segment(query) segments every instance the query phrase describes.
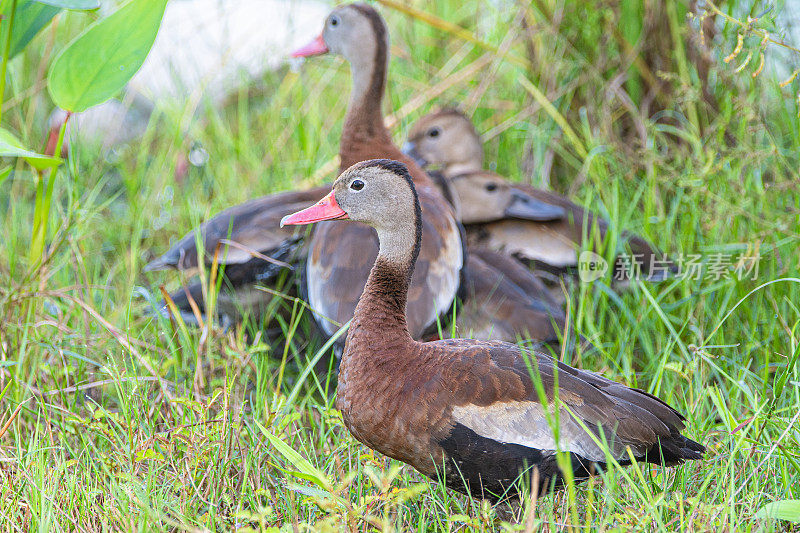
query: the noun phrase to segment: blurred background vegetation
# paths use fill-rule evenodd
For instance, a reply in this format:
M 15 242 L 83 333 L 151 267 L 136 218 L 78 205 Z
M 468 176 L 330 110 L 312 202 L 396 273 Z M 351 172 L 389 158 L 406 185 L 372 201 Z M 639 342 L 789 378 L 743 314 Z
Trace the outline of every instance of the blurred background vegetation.
M 72 117 L 67 160 L 57 170 L 38 173 L 22 160 L 4 158 L 0 167 L 0 466 L 0 523 L 3 530 L 90 530 L 368 529 L 431 530 L 514 528 L 495 522 L 495 511 L 440 489 L 359 445 L 348 435 L 332 405 L 333 374 L 308 371 L 317 360 L 326 367 L 329 351 L 307 343 L 308 316 L 302 305 L 290 299 L 258 323 L 196 330 L 151 314 L 160 297 L 159 285 L 172 291 L 181 281 L 176 273 L 142 274 L 141 267 L 198 223 L 224 208 L 263 194 L 322 183 L 333 176 L 349 87 L 349 67 L 333 56 L 300 65 L 284 59 L 290 47 L 318 33 L 329 5 L 314 2 L 170 0 L 151 58 L 110 111 Z M 708 460 L 669 471 L 646 467 L 610 471 L 582 487 L 527 505 L 521 528 L 630 530 L 739 530 L 796 528 L 800 511 L 769 504 L 800 499 L 800 372 L 797 365 L 800 312 L 800 143 L 797 2 L 648 0 L 419 1 L 377 0 L 393 37 L 386 112 L 398 144 L 414 120 L 438 105 L 457 105 L 471 115 L 484 135 L 487 165 L 510 178 L 564 193 L 607 217 L 615 229 L 636 231 L 670 254 L 759 256 L 756 279 L 678 279 L 616 293 L 603 281 L 577 286 L 567 301 L 572 324 L 598 348 L 567 361 L 655 393 L 687 414 L 689 434 L 709 446 Z M 55 56 L 81 31 L 117 8 L 104 3 L 98 12 L 61 10 L 8 66 L 1 124 L 31 150 L 43 152 L 55 121 L 46 79 Z M 42 259 L 31 253 L 33 227 L 47 220 Z M 37 209 L 37 188 L 53 183 L 52 202 Z M 267 330 L 281 330 L 287 342 L 267 343 Z M 11 0 L 2 3 L 5 26 Z

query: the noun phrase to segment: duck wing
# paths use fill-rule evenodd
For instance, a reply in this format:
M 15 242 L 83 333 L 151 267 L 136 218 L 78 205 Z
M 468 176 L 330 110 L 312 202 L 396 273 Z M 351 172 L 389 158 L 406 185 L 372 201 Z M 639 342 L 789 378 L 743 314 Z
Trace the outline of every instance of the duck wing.
M 540 470 L 541 490 L 551 483 L 560 484 L 562 476 L 555 460 L 556 449 L 568 452 L 576 479 L 588 477 L 596 466 L 603 467 L 609 456 L 622 464 L 630 463 L 629 452 L 638 460 L 668 465 L 701 458 L 705 447 L 681 434 L 685 420 L 675 409 L 644 391 L 627 387 L 591 372 L 576 369 L 537 352 L 522 352 L 516 345 L 461 340 L 433 342 L 441 347 L 440 356 L 451 352 L 440 378 L 447 386 L 448 393 L 439 395 L 439 401 L 449 402 L 450 408 L 443 417 L 443 424 L 432 434 L 445 459 L 447 480 L 454 488 L 484 495 L 487 491 L 496 495 L 508 491 L 519 475 L 534 466 Z M 535 383 L 540 383 L 545 402 L 541 401 Z
M 212 262 L 218 245 L 220 245 L 219 262 L 225 265 L 241 265 L 253 261 L 263 264 L 267 262 L 263 258 L 255 257 L 253 252 L 280 260 L 275 254 L 286 258 L 302 238 L 303 232 L 295 227 L 280 228 L 280 221 L 283 216 L 308 206 L 329 191 L 328 185 L 304 191 L 290 191 L 264 196 L 224 210 L 188 233 L 165 253 L 144 267 L 145 271 L 165 270 L 169 269 L 188 270 L 198 266 L 199 258 L 196 234 L 199 230 L 204 252 L 203 260 L 208 266 Z
M 527 339 L 542 343 L 552 344 L 556 349 L 559 344 L 559 332 L 564 330 L 565 316 L 561 309 L 541 300 L 536 293 L 531 294 L 518 285 L 492 262 L 484 261 L 483 254 L 470 250 L 465 267 L 462 286 L 464 297 L 456 319 L 458 330 L 472 338 L 487 340 L 491 339 L 515 342 L 519 339 Z M 533 278 L 533 274 L 520 264 L 520 267 L 529 278 Z M 493 255 L 488 255 L 486 259 L 491 259 Z

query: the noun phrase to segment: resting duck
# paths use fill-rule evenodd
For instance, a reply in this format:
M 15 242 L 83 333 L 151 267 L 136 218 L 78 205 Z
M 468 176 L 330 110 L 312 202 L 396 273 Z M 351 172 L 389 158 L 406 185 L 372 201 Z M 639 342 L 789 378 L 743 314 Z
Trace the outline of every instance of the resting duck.
M 483 150 L 480 138 L 471 121 L 460 110 L 444 109 L 424 116 L 412 127 L 404 151 L 422 165 L 441 165 L 441 170 L 459 199 L 469 244 L 483 246 L 537 262 L 558 272 L 577 265 L 577 252 L 589 237 L 593 224 L 597 225 L 600 239 L 605 239 L 609 227 L 608 222 L 559 195 L 523 184 L 511 184 L 495 173 L 483 170 Z M 520 191 L 539 202 L 551 205 L 559 214 L 546 220 L 530 218 L 522 215 L 510 216 L 486 223 L 483 211 L 500 197 L 509 194 L 509 190 Z M 675 265 L 667 261 L 658 263 L 664 257 L 642 238 L 625 233 L 621 236 L 641 262 L 642 273 L 654 282 L 675 271 Z M 621 273 L 630 267 L 622 260 L 618 260 L 615 269 Z
M 254 288 L 258 284 L 265 284 L 275 280 L 279 273 L 300 255 L 305 232 L 279 227 L 281 218 L 314 200 L 328 190 L 328 185 L 304 191 L 290 191 L 264 196 L 224 210 L 187 234 L 161 256 L 146 265 L 144 271 L 172 270 L 192 271 L 198 267 L 200 259 L 197 244 L 197 231 L 204 250 L 202 261 L 209 268 L 219 245 L 218 262 L 224 269 L 225 278 L 219 301 L 219 310 L 226 322 L 236 322 L 245 314 L 257 315 L 270 302 L 271 294 Z M 179 289 L 170 295 L 184 318 L 193 322 L 193 314 L 187 294 L 191 294 L 200 309 L 204 309 L 203 300 L 196 297 L 203 292 L 198 283 L 193 283 L 186 289 Z
M 462 271 L 461 303 L 456 316 L 456 327 L 461 336 L 486 340 L 500 340 L 508 342 L 529 341 L 536 345 L 547 345 L 559 354 L 561 341 L 565 333 L 566 317 L 558 302 L 534 273 L 513 257 L 478 246 L 467 246 L 466 262 Z M 450 182 L 439 171 L 428 172 L 447 201 L 453 205 L 460 222 L 482 223 L 517 217 L 529 220 L 549 220 L 564 216 L 564 209 L 541 202 L 508 184 L 465 214 L 460 208 L 459 198 L 455 193 Z M 566 351 L 572 351 L 572 343 L 568 337 Z
M 342 55 L 351 65 L 352 86 L 340 144 L 341 170 L 359 161 L 379 157 L 401 160 L 407 165 L 417 188 L 422 212 L 422 241 L 419 259 L 409 294 L 408 321 L 410 334 L 417 339 L 435 327 L 437 318 L 448 313 L 457 292 L 464 259 L 460 231 L 453 210 L 425 172 L 395 146 L 385 126 L 381 107 L 387 78 L 389 41 L 387 28 L 381 16 L 370 6 L 358 3 L 336 7 L 326 19 L 322 33 L 318 38 L 293 53 L 298 58 L 333 52 Z M 330 336 L 352 316 L 378 251 L 378 240 L 374 230 L 365 224 L 350 223 L 346 224 L 320 224 L 312 235 L 306 269 L 307 299 L 324 334 Z
M 705 447 L 681 434 L 685 420 L 675 409 L 653 396 L 606 379 L 594 373 L 575 369 L 537 352 L 522 351 L 517 345 L 501 342 L 460 339 L 420 342 L 410 336 L 405 312 L 409 287 L 422 243 L 422 207 L 412 178 L 404 164 L 388 160 L 372 160 L 353 165 L 335 181 L 332 191 L 315 205 L 282 219 L 282 225 L 305 224 L 327 220 L 349 219 L 371 225 L 377 231 L 380 249 L 349 328 L 340 368 L 337 404 L 345 424 L 356 439 L 379 452 L 409 464 L 435 480 L 440 473 L 447 486 L 473 496 L 494 501 L 518 496 L 515 480 L 531 468 L 539 468 L 539 495 L 564 481 L 556 463 L 556 447 L 569 453 L 575 479 L 585 479 L 596 467 L 604 468 L 608 454 L 621 464 L 629 464 L 629 453 L 639 461 L 669 465 L 702 458 Z M 558 443 L 546 418 L 545 410 L 558 418 Z M 542 405 L 535 383 L 540 380 L 547 403 Z M 605 439 L 609 450 L 597 443 Z

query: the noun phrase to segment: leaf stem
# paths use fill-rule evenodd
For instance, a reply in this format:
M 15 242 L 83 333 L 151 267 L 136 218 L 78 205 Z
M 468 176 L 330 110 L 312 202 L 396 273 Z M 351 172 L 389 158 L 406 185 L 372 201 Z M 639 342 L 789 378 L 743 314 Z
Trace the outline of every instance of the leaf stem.
M 9 18 L 8 31 L 6 38 L 2 59 L 2 66 L 0 72 L 0 121 L 2 118 L 2 104 L 4 100 L 4 93 L 6 82 L 7 65 L 9 58 L 13 26 L 17 4 L 17 0 L 12 0 L 11 13 Z
M 34 215 L 34 222 L 30 252 L 30 264 L 34 269 L 44 255 L 44 245 L 46 237 L 52 198 L 57 169 L 57 167 L 50 170 L 46 187 L 44 183 L 44 172 L 39 169 L 38 174 Z M 62 148 L 68 121 L 73 113 L 68 112 L 60 128 L 54 154 L 60 154 Z

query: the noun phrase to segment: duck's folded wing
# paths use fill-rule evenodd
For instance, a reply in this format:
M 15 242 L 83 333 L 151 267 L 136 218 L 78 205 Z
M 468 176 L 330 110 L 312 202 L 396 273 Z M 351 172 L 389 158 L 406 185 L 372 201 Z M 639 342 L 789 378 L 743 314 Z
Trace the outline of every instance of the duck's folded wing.
M 555 193 L 535 188 L 529 185 L 521 184 L 516 186 L 527 194 L 540 201 L 561 207 L 566 211 L 567 215 L 564 219 L 556 223 L 552 223 L 548 226 L 543 225 L 537 228 L 545 234 L 548 228 L 550 235 L 558 235 L 563 239 L 573 241 L 579 248 L 581 242 L 592 236 L 596 225 L 599 238 L 604 241 L 609 230 L 609 224 L 607 220 Z M 658 281 L 678 272 L 677 266 L 667 256 L 646 240 L 640 236 L 623 230 L 620 236 L 621 241 L 625 244 L 638 264 L 642 274 L 652 281 Z M 618 259 L 615 269 L 620 274 L 630 267 L 629 263 Z M 541 259 L 539 256 L 531 259 Z M 584 218 L 586 230 L 584 231 Z
M 470 255 L 475 256 L 501 273 L 518 287 L 530 298 L 543 303 L 556 316 L 563 316 L 563 310 L 552 294 L 538 277 L 520 261 L 509 255 L 483 248 L 469 249 Z
M 472 338 L 502 340 L 515 343 L 518 339 L 527 339 L 557 345 L 559 338 L 559 331 L 563 331 L 565 318 L 562 310 L 548 306 L 549 302 L 540 301 L 535 294 L 529 294 L 507 277 L 491 263 L 482 260 L 480 254 L 469 252 L 464 272 L 463 283 L 463 301 L 456 320 L 460 333 Z M 520 266 L 523 270 L 532 277 L 532 273 Z
M 606 449 L 618 462 L 628 462 L 628 448 L 637 459 L 669 463 L 699 457 L 702 446 L 682 436 L 683 418 L 672 408 L 647 393 L 618 384 L 592 373 L 581 371 L 560 363 L 555 365 L 550 357 L 531 352 L 528 364 L 514 345 L 498 343 L 486 349 L 484 365 L 475 364 L 481 357 L 464 358 L 449 367 L 448 381 L 460 382 L 461 387 L 455 388 L 457 398 L 451 413 L 452 423 L 464 426 L 482 437 L 500 443 L 517 445 L 545 452 L 553 452 L 558 448 L 594 462 L 606 462 Z M 541 403 L 535 381 L 540 382 L 546 401 Z
M 219 244 L 219 263 L 229 265 L 246 263 L 259 255 L 271 257 L 274 250 L 279 250 L 289 242 L 298 238 L 304 232 L 294 227 L 280 228 L 280 221 L 283 216 L 308 206 L 325 194 L 330 187 L 324 186 L 304 191 L 290 191 L 261 197 L 227 209 L 221 212 L 202 224 L 199 228 L 188 233 L 164 254 L 144 267 L 144 271 L 150 271 L 170 269 L 187 270 L 198 266 L 198 254 L 196 232 L 200 232 L 205 252 L 205 262 L 210 263 Z

